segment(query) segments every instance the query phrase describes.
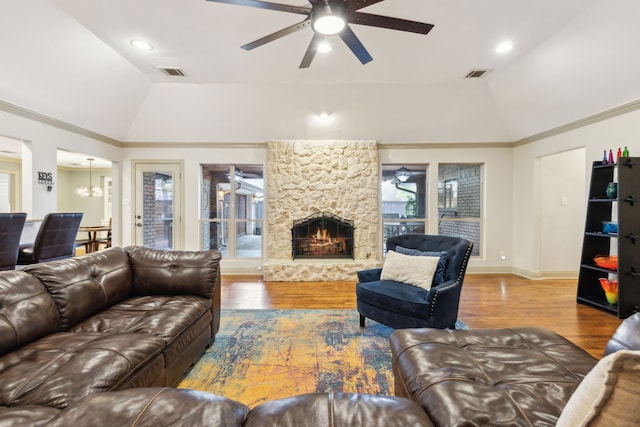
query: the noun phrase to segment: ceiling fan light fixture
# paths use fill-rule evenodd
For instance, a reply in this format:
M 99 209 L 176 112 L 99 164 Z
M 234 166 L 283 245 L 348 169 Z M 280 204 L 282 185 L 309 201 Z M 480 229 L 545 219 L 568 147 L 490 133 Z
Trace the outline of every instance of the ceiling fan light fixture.
M 312 28 L 316 33 L 329 36 L 338 34 L 343 31 L 346 26 L 346 19 L 340 14 L 334 13 L 329 5 L 326 5 L 321 7 L 315 12 L 312 18 Z
M 317 51 L 321 53 L 327 53 L 331 51 L 332 50 L 331 46 L 328 42 L 324 41 L 320 43 L 319 43 L 317 47 Z

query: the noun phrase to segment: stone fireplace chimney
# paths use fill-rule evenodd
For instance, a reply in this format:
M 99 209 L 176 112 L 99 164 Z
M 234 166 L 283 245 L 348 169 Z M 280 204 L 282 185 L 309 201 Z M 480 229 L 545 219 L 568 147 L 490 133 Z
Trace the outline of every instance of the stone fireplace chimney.
M 377 146 L 374 141 L 274 141 L 268 143 L 267 170 L 267 219 L 269 232 L 266 237 L 267 257 L 263 269 L 264 281 L 357 281 L 356 271 L 377 266 L 379 210 L 378 189 L 378 171 L 379 167 Z M 292 236 L 291 232 L 294 222 L 320 213 L 324 213 L 353 220 L 353 259 L 293 259 Z

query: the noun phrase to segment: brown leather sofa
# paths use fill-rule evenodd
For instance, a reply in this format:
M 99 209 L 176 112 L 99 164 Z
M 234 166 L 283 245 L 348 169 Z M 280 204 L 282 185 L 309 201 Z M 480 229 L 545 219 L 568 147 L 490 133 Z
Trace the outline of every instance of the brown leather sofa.
M 267 402 L 252 409 L 238 402 L 219 396 L 200 391 L 170 388 L 143 388 L 111 392 L 99 393 L 65 409 L 46 407 L 28 407 L 0 408 L 0 427 L 10 426 L 87 427 L 106 425 L 112 426 L 161 427 L 177 426 L 194 427 L 206 426 L 247 427 L 431 427 L 431 423 L 419 404 L 408 399 L 350 393 L 318 393 L 301 395 Z
M 200 391 L 170 388 L 214 340 L 220 321 L 220 254 L 216 251 L 160 251 L 139 247 L 112 248 L 80 257 L 37 264 L 20 271 L 0 271 L 0 426 L 190 426 L 365 426 L 369 427 L 430 426 L 430 421 L 420 406 L 411 400 L 389 396 L 320 393 L 303 395 L 267 402 L 252 410 L 241 403 Z
M 353 393 L 323 393 L 307 394 L 266 402 L 252 409 L 241 403 L 201 391 L 170 388 L 215 338 L 220 319 L 220 254 L 216 251 L 168 252 L 136 247 L 110 249 L 80 257 L 29 266 L 23 271 L 0 271 L 0 426 L 125 426 L 364 427 L 431 427 L 435 425 L 553 426 L 577 387 L 598 361 L 580 348 L 549 330 L 534 328 L 475 330 L 405 329 L 392 333 L 391 344 L 396 396 L 377 396 Z M 640 313 L 625 320 L 607 345 L 606 353 L 640 349 Z M 626 406 L 630 393 L 622 394 Z M 630 395 L 638 395 L 633 386 Z
M 161 251 L 140 247 L 114 248 L 80 257 L 31 265 L 20 271 L 0 271 L 0 406 L 19 407 L 30 405 L 58 408 L 64 408 L 96 393 L 137 387 L 173 385 L 214 339 L 219 327 L 220 315 L 220 254 L 216 251 L 180 252 Z
M 458 330 L 412 329 L 394 331 L 390 339 L 396 396 L 408 397 L 420 404 L 436 426 L 555 426 L 563 410 L 584 378 L 592 371 L 598 360 L 573 343 L 549 330 L 530 327 L 484 330 Z M 640 312 L 623 321 L 606 346 L 605 357 L 621 350 L 640 350 Z M 637 424 L 618 419 L 613 423 L 602 420 L 591 425 L 609 425 L 624 426 Z M 613 399 L 626 399 L 621 405 L 625 407 L 634 406 L 636 402 L 630 402 L 628 396 L 610 391 Z M 634 381 L 640 381 L 640 366 L 631 368 Z M 611 410 L 616 406 L 610 402 L 592 406 Z M 595 399 L 603 399 L 606 393 L 594 391 Z M 614 387 L 612 381 L 606 387 Z M 598 382 L 605 383 L 604 377 Z

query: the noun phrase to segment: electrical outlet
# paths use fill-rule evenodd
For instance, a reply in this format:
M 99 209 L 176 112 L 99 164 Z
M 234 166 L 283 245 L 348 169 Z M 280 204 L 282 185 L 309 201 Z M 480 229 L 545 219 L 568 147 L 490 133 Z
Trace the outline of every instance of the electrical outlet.
M 504 261 L 507 259 L 505 251 L 500 251 L 500 259 Z

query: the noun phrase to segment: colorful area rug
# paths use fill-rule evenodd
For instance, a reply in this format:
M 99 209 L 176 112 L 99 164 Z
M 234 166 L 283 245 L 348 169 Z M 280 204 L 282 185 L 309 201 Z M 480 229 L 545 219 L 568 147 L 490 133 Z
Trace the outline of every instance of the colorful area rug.
M 393 379 L 388 338 L 394 330 L 370 320 L 362 330 L 359 326 L 357 311 L 353 310 L 222 310 L 221 327 L 215 342 L 179 383 L 179 387 L 203 390 L 232 399 L 253 407 L 263 402 L 302 393 L 319 392 L 356 392 L 386 395 L 393 395 Z
M 389 342 L 389 336 L 394 330 L 367 318 L 366 328 L 359 328 L 359 316 L 356 310 L 334 310 L 308 309 L 304 310 L 222 310 L 221 327 L 214 343 L 178 384 L 179 387 L 202 390 L 238 401 L 252 407 L 264 402 L 303 393 L 320 392 L 356 392 L 383 395 L 393 395 L 393 380 Z M 465 324 L 458 322 L 457 328 L 465 328 Z

